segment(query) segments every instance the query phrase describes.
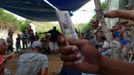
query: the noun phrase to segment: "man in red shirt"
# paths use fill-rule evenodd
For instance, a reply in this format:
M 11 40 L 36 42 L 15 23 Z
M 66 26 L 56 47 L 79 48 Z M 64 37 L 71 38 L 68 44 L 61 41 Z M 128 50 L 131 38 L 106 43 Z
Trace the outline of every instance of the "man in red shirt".
M 30 26 L 27 31 L 27 32 L 30 36 L 33 32 L 33 29 L 30 27 L 32 26 Z
M 31 46 L 32 43 L 32 39 L 30 39 L 34 37 L 32 37 L 33 35 L 33 30 L 30 25 L 28 29 L 27 28 L 28 40 L 28 44 L 29 42 Z

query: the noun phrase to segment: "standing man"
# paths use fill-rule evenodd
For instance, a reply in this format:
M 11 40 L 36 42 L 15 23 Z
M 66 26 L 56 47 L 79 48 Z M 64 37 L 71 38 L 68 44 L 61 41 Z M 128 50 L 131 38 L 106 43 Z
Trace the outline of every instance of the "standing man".
M 28 36 L 24 30 L 22 36 L 21 34 L 22 44 L 22 48 L 24 49 L 28 47 L 27 43 L 28 39 Z
M 50 33 L 50 39 L 49 37 L 50 42 L 49 43 L 50 50 L 53 51 L 59 48 L 58 45 L 57 41 L 58 37 L 61 33 L 58 31 L 57 31 L 55 26 L 54 25 L 53 29 L 45 33 Z
M 32 28 L 31 27 L 30 25 L 28 29 L 27 28 L 28 40 L 28 44 L 30 44 L 30 47 L 32 45 L 34 33 Z
M 18 52 L 20 48 L 21 50 L 21 45 L 20 40 L 21 42 L 21 38 L 20 34 L 18 34 L 16 40 L 16 49 Z
M 8 52 L 13 52 L 13 34 L 9 32 L 8 35 L 7 39 L 6 39 L 8 46 Z

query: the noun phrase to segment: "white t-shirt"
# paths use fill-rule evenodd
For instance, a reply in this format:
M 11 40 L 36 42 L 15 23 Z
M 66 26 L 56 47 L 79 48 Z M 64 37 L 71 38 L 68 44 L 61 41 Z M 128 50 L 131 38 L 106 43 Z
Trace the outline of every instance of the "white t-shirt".
M 109 46 L 109 42 L 105 41 L 104 42 L 102 46 L 102 48 L 108 48 Z

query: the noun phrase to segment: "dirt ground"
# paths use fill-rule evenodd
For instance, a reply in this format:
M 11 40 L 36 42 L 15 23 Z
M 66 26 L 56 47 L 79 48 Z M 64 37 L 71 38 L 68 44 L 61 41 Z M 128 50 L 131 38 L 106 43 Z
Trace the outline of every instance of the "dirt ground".
M 48 55 L 49 63 L 49 74 L 47 75 L 57 75 L 60 70 L 62 66 L 62 61 L 60 59 L 58 54 L 50 54 L 52 55 Z M 7 60 L 7 65 L 5 66 L 11 70 L 11 75 L 15 75 L 16 70 L 17 66 L 17 62 L 19 57 L 21 54 L 19 53 L 15 53 L 15 56 L 8 61 Z

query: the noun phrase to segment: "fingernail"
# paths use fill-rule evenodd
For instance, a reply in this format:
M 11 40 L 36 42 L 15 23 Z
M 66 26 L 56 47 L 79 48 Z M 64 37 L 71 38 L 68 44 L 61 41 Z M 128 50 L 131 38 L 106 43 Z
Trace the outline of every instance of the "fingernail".
M 79 50 L 78 49 L 78 47 L 76 46 L 72 46 L 72 50 L 75 51 Z
M 60 42 L 63 42 L 65 40 L 62 38 L 61 37 Z
M 75 56 L 78 58 L 82 57 L 81 56 L 81 54 L 79 53 Z

